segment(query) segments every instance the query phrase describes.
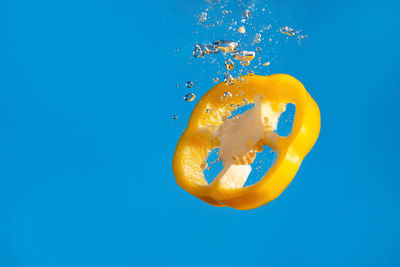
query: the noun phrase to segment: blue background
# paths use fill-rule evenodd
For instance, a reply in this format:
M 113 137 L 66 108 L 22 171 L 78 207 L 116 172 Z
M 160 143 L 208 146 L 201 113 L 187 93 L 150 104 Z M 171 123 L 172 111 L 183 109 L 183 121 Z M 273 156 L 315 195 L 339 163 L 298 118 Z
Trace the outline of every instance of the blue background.
M 183 103 L 182 96 L 187 92 L 183 85 L 187 79 L 194 79 L 196 93 L 200 96 L 213 85 L 209 73 L 199 66 L 185 67 L 193 45 L 197 16 L 206 5 L 205 1 L 135 1 L 121 0 L 99 1 L 1 0 L 0 8 L 0 266 L 258 266 L 400 266 L 399 134 L 399 25 L 397 1 L 316 1 L 268 0 L 268 8 L 275 20 L 273 26 L 290 25 L 300 26 L 309 37 L 303 45 L 288 41 L 276 46 L 269 73 L 288 73 L 300 79 L 320 106 L 322 117 L 321 133 L 316 145 L 304 161 L 294 181 L 278 199 L 258 209 L 246 211 L 208 206 L 176 186 L 171 168 L 173 151 L 195 102 Z M 175 112 L 180 114 L 178 121 L 170 118 Z

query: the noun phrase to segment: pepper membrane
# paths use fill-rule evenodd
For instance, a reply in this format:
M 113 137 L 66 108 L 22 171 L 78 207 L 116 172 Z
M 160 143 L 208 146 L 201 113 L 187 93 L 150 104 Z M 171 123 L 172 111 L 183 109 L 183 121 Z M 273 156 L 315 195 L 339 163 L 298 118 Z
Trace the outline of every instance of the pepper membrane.
M 173 157 L 173 171 L 178 185 L 196 197 L 212 205 L 221 207 L 226 206 L 243 210 L 256 208 L 267 203 L 280 195 L 293 179 L 302 161 L 317 140 L 320 128 L 320 112 L 318 106 L 301 83 L 290 75 L 281 74 L 267 76 L 249 75 L 236 78 L 234 84 L 230 85 L 223 83 L 217 84 L 201 98 L 192 113 L 187 128 L 180 138 Z M 251 164 L 255 159 L 257 152 L 261 152 L 264 145 L 268 146 L 279 153 L 275 163 L 258 183 L 248 186 L 244 185 L 251 171 Z M 286 137 L 279 136 L 276 132 L 278 120 L 288 103 L 296 104 L 296 111 L 292 131 L 290 135 Z M 219 156 L 224 166 L 222 170 L 210 184 L 206 181 L 203 170 L 210 152 L 215 148 L 219 148 Z M 249 103 L 254 103 L 254 107 L 242 114 L 229 118 L 238 105 L 242 104 L 245 97 Z

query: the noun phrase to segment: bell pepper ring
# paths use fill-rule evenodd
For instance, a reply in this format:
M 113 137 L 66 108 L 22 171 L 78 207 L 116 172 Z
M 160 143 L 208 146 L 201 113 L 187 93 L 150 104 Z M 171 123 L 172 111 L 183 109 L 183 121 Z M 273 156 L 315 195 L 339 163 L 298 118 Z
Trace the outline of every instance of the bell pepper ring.
M 254 209 L 271 201 L 278 197 L 291 182 L 298 170 L 303 159 L 311 149 L 317 140 L 320 129 L 320 112 L 317 104 L 299 81 L 290 75 L 282 74 L 275 74 L 269 76 L 247 75 L 236 78 L 234 84 L 228 85 L 223 82 L 216 85 L 201 98 L 195 107 L 189 120 L 187 128 L 180 138 L 175 151 L 172 164 L 174 176 L 178 185 L 191 194 L 211 205 L 219 207 L 226 206 L 241 210 Z M 256 156 L 256 152 L 261 152 L 265 145 L 278 152 L 278 156 L 275 162 L 268 171 L 257 183 L 248 186 L 244 185 L 251 171 L 251 164 Z M 276 132 L 278 120 L 288 103 L 295 104 L 296 110 L 291 134 L 286 137 L 279 136 Z M 204 171 L 209 153 L 215 148 L 219 148 L 219 156 L 223 164 L 223 169 L 210 184 L 205 180 Z M 229 119 L 231 112 L 235 110 L 237 106 L 242 104 L 245 97 L 249 103 L 254 103 L 254 107 L 239 115 Z

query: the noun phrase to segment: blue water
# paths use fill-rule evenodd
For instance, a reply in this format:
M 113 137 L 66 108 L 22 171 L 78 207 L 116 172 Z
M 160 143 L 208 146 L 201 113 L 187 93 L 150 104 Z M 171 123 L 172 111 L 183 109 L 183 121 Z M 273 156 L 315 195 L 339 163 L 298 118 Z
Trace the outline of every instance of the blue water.
M 211 41 L 219 37 L 220 33 L 203 31 L 193 34 L 199 15 L 207 2 L 178 0 L 164 1 L 99 1 L 1 0 L 0 7 L 0 267 L 114 266 L 400 266 L 400 229 L 400 183 L 397 166 L 399 161 L 399 112 L 400 78 L 398 71 L 400 37 L 397 33 L 399 3 L 393 0 L 373 1 L 315 1 L 275 0 L 265 1 L 271 14 L 256 18 L 272 25 L 279 43 L 263 50 L 270 64 L 264 73 L 288 73 L 301 80 L 320 107 L 322 118 L 321 134 L 315 146 L 305 159 L 293 182 L 277 200 L 257 209 L 243 212 L 228 208 L 214 208 L 190 195 L 176 185 L 171 168 L 172 155 L 192 109 L 202 95 L 210 88 L 219 65 L 195 62 L 191 54 L 193 43 Z M 278 27 L 286 25 L 301 30 L 310 37 L 301 45 L 278 34 Z M 185 103 L 182 98 L 189 91 L 198 94 L 195 101 Z M 195 83 L 191 90 L 183 86 L 189 79 Z M 174 114 L 180 115 L 176 121 L 170 117 Z

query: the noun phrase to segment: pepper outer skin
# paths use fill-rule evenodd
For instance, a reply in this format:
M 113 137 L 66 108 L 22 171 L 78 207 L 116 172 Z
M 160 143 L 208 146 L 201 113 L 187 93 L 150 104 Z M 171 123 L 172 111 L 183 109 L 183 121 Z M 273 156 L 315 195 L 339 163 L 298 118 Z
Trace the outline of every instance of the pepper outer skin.
M 175 151 L 172 164 L 174 176 L 178 185 L 191 194 L 211 205 L 219 207 L 226 206 L 241 210 L 253 209 L 263 205 L 277 198 L 292 181 L 300 166 L 303 159 L 315 144 L 319 134 L 321 121 L 319 107 L 304 87 L 300 81 L 287 74 L 275 74 L 267 76 L 250 75 L 242 76 L 242 81 L 236 80 L 235 84 L 231 85 L 224 83 L 217 84 L 200 99 L 193 111 L 186 129 L 180 138 Z M 271 103 L 278 105 L 282 103 L 293 103 L 296 107 L 295 117 L 291 134 L 286 137 L 279 137 L 277 141 L 278 157 L 273 165 L 260 181 L 255 184 L 241 188 L 229 189 L 218 186 L 218 184 L 208 185 L 201 167 L 206 161 L 209 153 L 218 146 L 218 141 L 213 136 L 202 130 L 204 126 L 211 125 L 220 126 L 223 122 L 223 118 L 229 115 L 235 108 L 232 104 L 240 105 L 246 97 L 249 103 L 254 103 L 255 95 L 261 95 Z M 224 93 L 229 91 L 233 95 L 229 98 L 224 97 Z M 212 110 L 209 115 L 205 110 Z

